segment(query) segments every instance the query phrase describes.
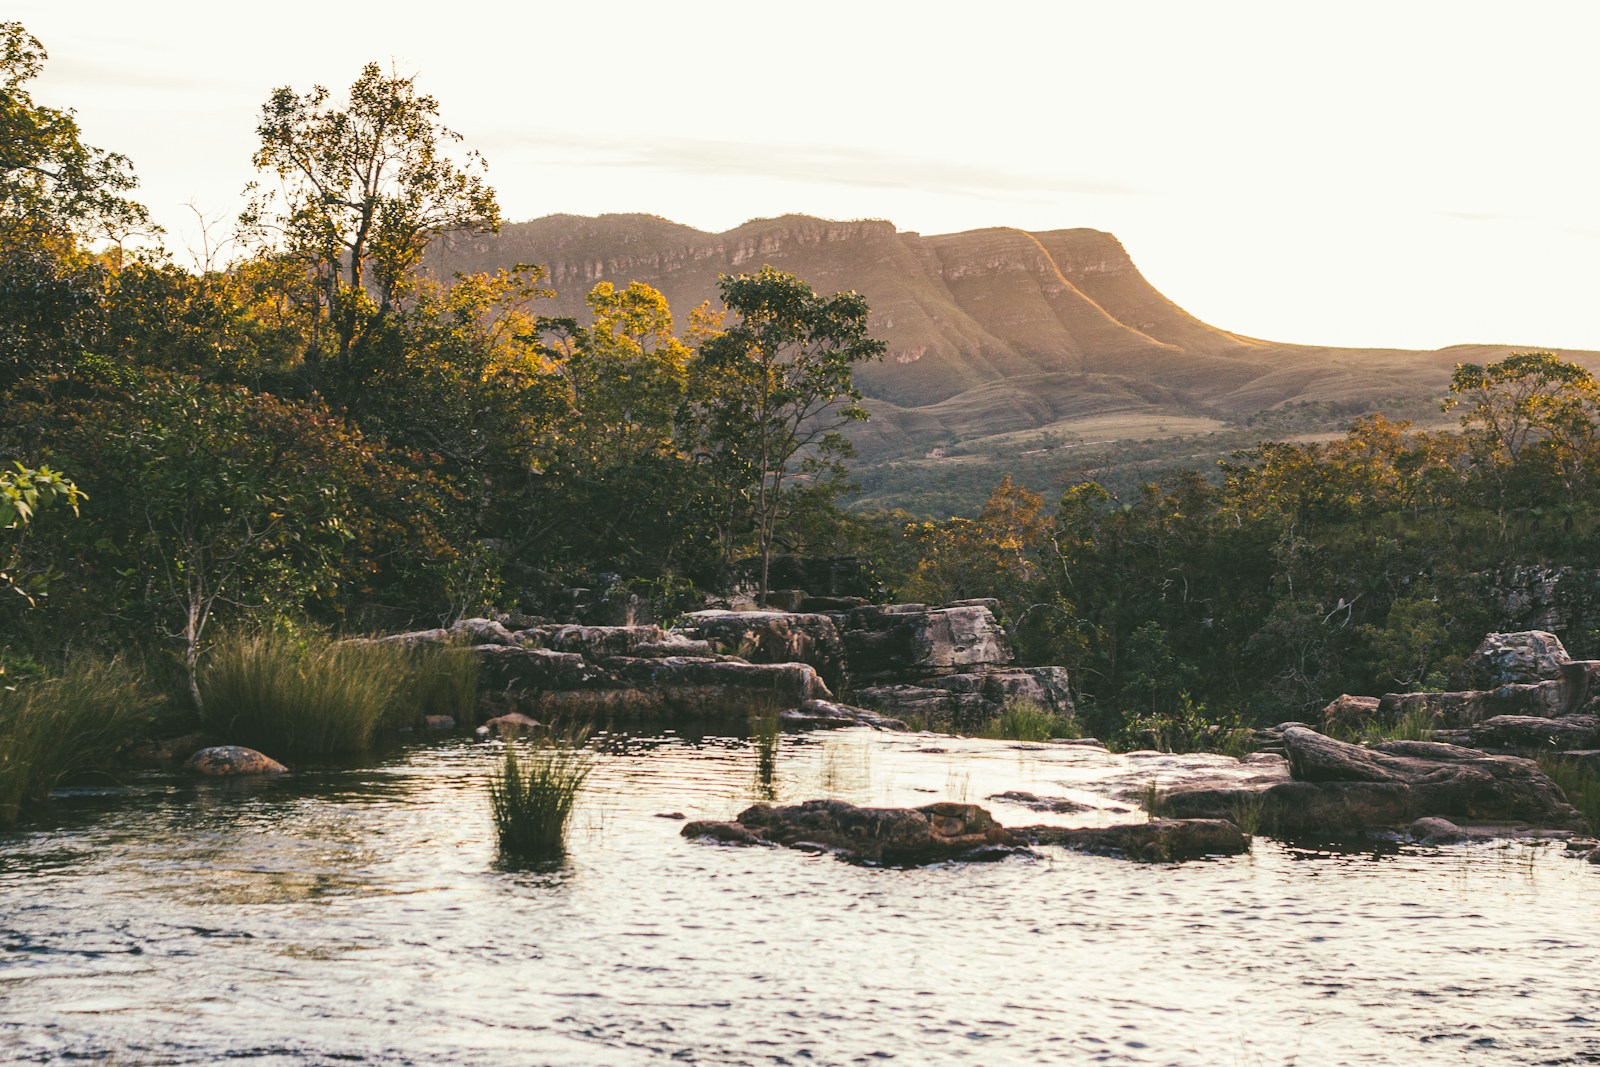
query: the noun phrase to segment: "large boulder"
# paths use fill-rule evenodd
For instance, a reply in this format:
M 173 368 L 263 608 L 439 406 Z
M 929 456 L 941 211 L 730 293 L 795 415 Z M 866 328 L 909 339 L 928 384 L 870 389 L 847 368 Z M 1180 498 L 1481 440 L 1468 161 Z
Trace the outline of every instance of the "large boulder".
M 1014 659 L 1008 636 L 995 618 L 989 602 L 937 607 L 915 604 L 862 606 L 847 612 L 842 635 L 852 677 L 861 681 L 887 680 L 897 682 L 968 672 L 975 669 L 1010 665 Z
M 995 717 L 1009 700 L 1028 701 L 1063 718 L 1070 718 L 1075 711 L 1067 684 L 1067 669 L 1059 667 L 1001 668 L 981 673 L 961 673 L 928 679 L 919 684 L 879 685 L 863 688 L 856 695 L 860 703 L 890 715 L 919 717 L 931 727 L 963 732 L 977 731 Z
M 286 774 L 288 769 L 284 765 L 256 750 L 240 746 L 216 746 L 196 751 L 185 763 L 185 768 L 194 773 L 208 777 L 227 777 Z
M 684 825 L 682 836 L 745 844 L 761 843 L 826 849 L 854 862 L 897 865 L 920 864 L 961 857 L 977 850 L 1014 844 L 1016 840 L 980 806 L 950 802 L 936 803 L 913 809 L 859 807 L 840 800 L 814 800 L 791 806 L 756 805 L 741 812 L 735 823 L 696 821 Z
M 847 678 L 844 647 L 833 619 L 826 614 L 779 611 L 743 611 L 707 610 L 687 614 L 681 630 L 689 638 L 704 641 L 713 652 L 737 657 L 755 663 L 805 663 L 814 667 L 831 688 L 842 689 Z
M 1462 666 L 1459 674 L 1463 689 L 1488 690 L 1511 684 L 1529 684 L 1561 678 L 1561 667 L 1571 660 L 1560 640 L 1553 634 L 1539 629 L 1517 632 L 1488 634 Z
M 667 641 L 667 634 L 654 624 L 609 626 L 564 624 L 546 624 L 519 631 L 516 635 L 518 643 L 531 647 L 578 655 L 591 659 L 619 656 L 638 656 L 642 648 L 657 648 Z
M 1470 729 L 1473 745 L 1486 748 L 1546 752 L 1591 749 L 1600 744 L 1600 719 L 1593 715 L 1580 714 L 1560 717 L 1501 715 L 1484 720 Z
M 1582 818 L 1534 761 L 1435 742 L 1390 741 L 1369 748 L 1337 741 L 1302 726 L 1289 726 L 1282 732 L 1292 781 L 1257 786 L 1176 788 L 1162 797 L 1163 813 L 1177 816 L 1234 818 L 1248 810 L 1275 833 L 1336 838 L 1379 828 L 1400 828 L 1423 816 L 1446 816 L 1471 820 L 1521 822 L 1560 829 L 1582 826 Z

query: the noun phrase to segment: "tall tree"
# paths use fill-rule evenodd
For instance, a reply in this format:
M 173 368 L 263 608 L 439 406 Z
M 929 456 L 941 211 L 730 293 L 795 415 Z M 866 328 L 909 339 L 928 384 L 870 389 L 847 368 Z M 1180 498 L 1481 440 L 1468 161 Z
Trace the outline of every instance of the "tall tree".
M 263 106 L 254 164 L 278 178 L 278 189 L 258 192 L 241 221 L 261 238 L 277 232 L 285 252 L 303 264 L 315 281 L 306 310 L 313 329 L 307 361 L 316 385 L 320 362 L 331 359 L 337 372 L 345 373 L 365 339 L 382 329 L 404 294 L 430 240 L 452 231 L 495 232 L 501 219 L 493 190 L 484 181 L 482 156 L 468 151 L 459 164 L 446 150 L 461 137 L 438 121 L 438 101 L 417 91 L 414 78 L 387 73 L 373 62 L 365 66 L 342 107 L 330 104 L 330 91 L 319 85 L 302 96 L 286 86 L 275 90 Z
M 768 594 L 772 546 L 792 479 L 820 480 L 837 471 L 837 460 L 852 454 L 847 440 L 839 431 L 849 423 L 868 417 L 852 379 L 855 364 L 881 357 L 887 345 L 867 335 L 868 305 L 858 293 L 847 292 L 824 298 L 796 276 L 765 266 L 754 275 L 723 276 L 719 283 L 724 304 L 738 321 L 700 346 L 698 400 L 709 450 L 748 508 L 761 563 L 759 597 L 764 604 Z

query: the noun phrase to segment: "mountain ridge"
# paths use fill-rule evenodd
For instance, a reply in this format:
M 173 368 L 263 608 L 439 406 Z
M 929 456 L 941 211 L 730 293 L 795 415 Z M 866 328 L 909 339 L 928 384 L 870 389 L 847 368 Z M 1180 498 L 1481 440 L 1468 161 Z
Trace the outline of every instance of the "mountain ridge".
M 856 377 L 875 418 L 853 434 L 867 461 L 921 454 L 943 445 L 1033 429 L 1070 428 L 1074 420 L 1118 414 L 1213 419 L 1221 426 L 1296 404 L 1381 409 L 1398 398 L 1442 396 L 1456 362 L 1488 362 L 1525 347 L 1465 344 L 1430 350 L 1302 345 L 1254 338 L 1204 323 L 1149 284 L 1115 235 L 1086 227 L 1031 232 L 1003 226 L 926 236 L 878 219 L 835 221 L 794 214 L 748 221 L 721 233 L 706 232 L 650 214 L 594 216 L 554 215 L 505 226 L 498 236 L 453 237 L 438 243 L 428 265 L 437 272 L 491 270 L 521 262 L 543 264 L 556 294 L 548 313 L 582 316 L 585 295 L 599 281 L 644 282 L 663 292 L 680 319 L 705 300 L 718 307 L 717 275 L 752 271 L 766 264 L 798 274 L 819 291 L 858 290 L 871 306 L 870 330 L 889 344 L 884 360 L 858 368 Z M 1600 370 L 1600 353 L 1561 351 L 1563 356 Z

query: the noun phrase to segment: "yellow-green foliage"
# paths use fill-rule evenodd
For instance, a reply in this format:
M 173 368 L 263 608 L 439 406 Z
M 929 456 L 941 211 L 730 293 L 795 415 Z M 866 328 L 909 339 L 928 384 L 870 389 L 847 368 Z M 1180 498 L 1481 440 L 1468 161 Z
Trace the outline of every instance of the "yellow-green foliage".
M 46 796 L 66 775 L 104 762 L 150 719 L 158 700 L 139 672 L 121 660 L 85 660 L 69 664 L 63 673 L 0 692 L 0 826 L 14 822 L 22 806 Z
M 506 741 L 502 762 L 489 781 L 491 808 L 499 842 L 503 850 L 523 856 L 558 855 L 564 848 L 565 834 L 576 799 L 592 768 L 589 753 L 582 748 L 583 735 L 542 739 L 526 744 L 511 740 Z

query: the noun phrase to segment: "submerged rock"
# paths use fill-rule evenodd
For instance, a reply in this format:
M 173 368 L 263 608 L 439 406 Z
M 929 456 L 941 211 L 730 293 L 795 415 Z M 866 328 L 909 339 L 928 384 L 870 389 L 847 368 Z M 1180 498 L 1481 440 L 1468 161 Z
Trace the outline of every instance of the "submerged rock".
M 1068 828 L 1044 826 L 1013 828 L 1012 833 L 1033 844 L 1056 845 L 1079 851 L 1120 856 L 1147 862 L 1171 862 L 1214 856 L 1236 855 L 1250 851 L 1250 837 L 1234 823 L 1225 819 L 1186 819 L 1158 818 L 1147 822 L 1103 827 Z
M 694 821 L 682 828 L 683 837 L 708 838 L 730 844 L 776 844 L 792 847 L 819 846 L 855 862 L 912 865 L 959 858 L 964 854 L 988 846 L 1015 844 L 1015 840 L 983 807 L 946 801 L 917 808 L 865 808 L 837 800 L 814 800 L 791 806 L 756 805 L 743 811 L 734 822 Z
M 200 750 L 192 755 L 184 765 L 186 769 L 203 776 L 220 777 L 255 775 L 275 775 L 287 773 L 287 767 L 256 750 L 240 746 L 217 746 Z

